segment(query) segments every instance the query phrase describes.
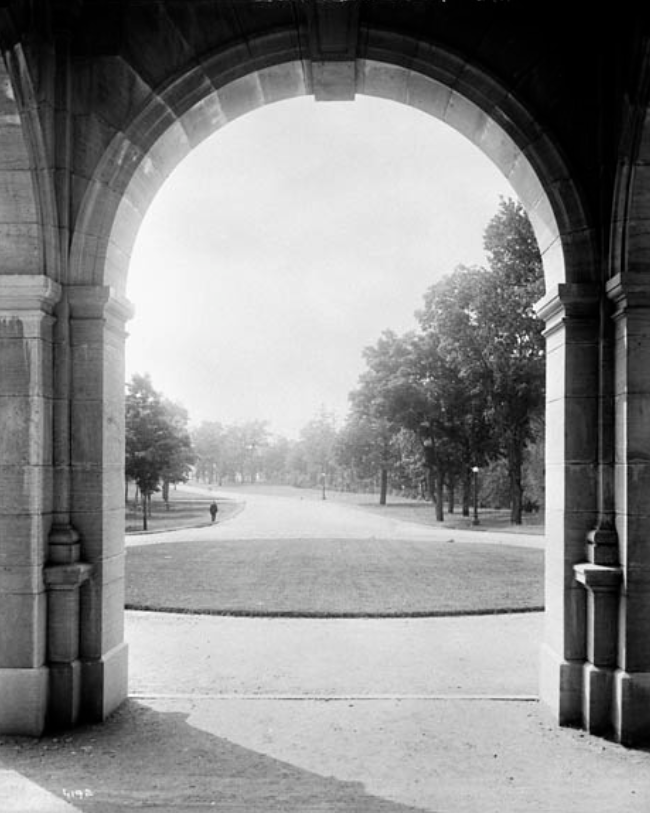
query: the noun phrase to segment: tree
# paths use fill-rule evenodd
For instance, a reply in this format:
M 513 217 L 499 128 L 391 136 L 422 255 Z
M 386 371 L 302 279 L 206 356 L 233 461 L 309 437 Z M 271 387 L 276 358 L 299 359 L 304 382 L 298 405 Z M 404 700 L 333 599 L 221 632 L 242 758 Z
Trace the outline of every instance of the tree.
M 152 494 L 159 490 L 160 482 L 166 478 L 171 482 L 183 476 L 180 471 L 188 464 L 191 447 L 185 424 L 187 416 L 182 407 L 165 402 L 161 394 L 155 390 L 148 375 L 134 374 L 131 381 L 127 383 L 125 407 L 126 428 L 125 469 L 127 477 L 135 481 L 143 500 L 143 528 L 147 531 L 147 519 Z
M 495 421 L 502 443 L 507 462 L 511 486 L 511 521 L 520 525 L 522 520 L 523 496 L 522 470 L 526 445 L 534 437 L 533 422 L 541 413 L 543 405 L 545 364 L 541 322 L 533 310 L 534 303 L 544 294 L 542 261 L 530 222 L 522 206 L 512 200 L 501 199 L 498 214 L 491 220 L 485 232 L 484 244 L 495 283 L 489 305 L 494 316 L 495 331 L 494 352 L 494 387 Z
M 522 472 L 524 450 L 531 437 L 531 422 L 541 409 L 543 397 L 544 356 L 540 322 L 533 311 L 533 305 L 543 292 L 541 259 L 528 218 L 520 204 L 502 199 L 499 210 L 486 229 L 484 241 L 490 264 L 489 270 L 461 267 L 425 292 L 425 306 L 417 315 L 423 332 L 434 337 L 440 354 L 465 383 L 477 406 L 476 418 L 482 409 L 492 429 L 492 438 L 507 461 L 511 496 L 511 521 L 520 525 L 523 499 Z M 488 402 L 479 406 L 482 399 Z
M 336 457 L 339 464 L 349 472 L 347 480 L 356 483 L 359 479 L 363 480 L 374 479 L 378 472 L 380 477 L 379 504 L 386 506 L 389 475 L 398 460 L 399 451 L 394 443 L 396 431 L 395 426 L 385 419 L 369 417 L 361 413 L 352 412 L 337 438 Z
M 196 458 L 188 428 L 188 411 L 181 405 L 163 398 L 162 404 L 169 431 L 165 440 L 163 452 L 165 461 L 161 472 L 162 488 L 162 497 L 167 507 L 169 507 L 169 485 L 185 482 L 188 480 L 192 465 Z

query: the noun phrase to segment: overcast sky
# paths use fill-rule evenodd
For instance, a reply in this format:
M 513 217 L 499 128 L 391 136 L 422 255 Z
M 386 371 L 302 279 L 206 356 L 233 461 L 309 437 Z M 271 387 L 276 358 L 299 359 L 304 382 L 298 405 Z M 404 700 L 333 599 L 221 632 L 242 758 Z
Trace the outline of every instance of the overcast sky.
M 414 312 L 421 306 L 424 290 L 458 264 L 485 264 L 482 242 L 484 228 L 497 209 L 500 195 L 515 196 L 504 177 L 471 143 L 442 123 L 410 107 L 360 96 L 354 103 L 315 103 L 312 98 L 295 99 L 264 107 L 229 124 L 193 151 L 171 175 L 151 205 L 137 239 L 129 274 L 128 294 L 136 309 L 127 340 L 127 374 L 148 372 L 156 389 L 188 408 L 193 425 L 209 419 L 232 425 L 255 419 L 267 419 L 272 432 L 292 437 L 323 407 L 344 420 L 348 407 L 347 395 L 363 369 L 362 351 L 388 327 L 400 333 L 415 327 Z

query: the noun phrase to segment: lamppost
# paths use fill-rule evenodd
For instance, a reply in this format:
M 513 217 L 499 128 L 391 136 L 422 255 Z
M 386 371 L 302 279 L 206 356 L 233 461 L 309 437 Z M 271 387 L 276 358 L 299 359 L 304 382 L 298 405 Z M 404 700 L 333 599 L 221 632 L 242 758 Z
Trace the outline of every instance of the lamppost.
M 478 476 L 479 468 L 475 465 L 471 470 L 473 473 L 474 506 L 474 513 L 472 523 L 472 525 L 479 525 L 478 508 Z
M 326 500 L 326 473 L 322 471 L 321 475 L 322 495 L 322 500 Z

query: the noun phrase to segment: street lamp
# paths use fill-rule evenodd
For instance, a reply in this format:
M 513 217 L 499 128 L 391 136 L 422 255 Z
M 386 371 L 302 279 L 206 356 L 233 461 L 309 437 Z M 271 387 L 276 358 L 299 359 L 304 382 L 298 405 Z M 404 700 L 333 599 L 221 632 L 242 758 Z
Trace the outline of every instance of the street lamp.
M 473 473 L 474 504 L 474 513 L 472 523 L 472 525 L 479 525 L 478 508 L 478 476 L 479 468 L 475 465 L 471 470 Z

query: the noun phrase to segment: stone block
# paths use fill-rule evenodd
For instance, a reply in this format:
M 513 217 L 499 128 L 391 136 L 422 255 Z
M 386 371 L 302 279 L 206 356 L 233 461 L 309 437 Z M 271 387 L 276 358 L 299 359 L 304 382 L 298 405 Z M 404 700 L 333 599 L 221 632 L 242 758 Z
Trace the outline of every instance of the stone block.
M 47 398 L 51 397 L 53 389 L 53 347 L 51 341 L 47 338 L 25 338 L 13 340 L 8 339 L 0 340 L 0 350 L 3 360 L 3 374 L 0 380 L 0 395 L 27 395 Z M 25 321 L 21 320 L 22 327 L 26 329 Z
M 406 104 L 410 104 L 409 87 L 411 80 L 411 72 L 403 68 L 370 60 L 357 60 L 357 89 L 359 93 L 370 96 L 374 96 Z M 421 77 L 423 81 L 431 82 L 424 77 Z M 423 88 L 420 84 L 416 91 Z M 439 113 L 444 113 L 444 107 Z M 447 101 L 449 96 L 447 91 Z
M 144 210 L 139 210 L 135 208 L 137 201 L 123 197 L 113 220 L 110 235 L 110 242 L 118 246 L 127 253 L 130 254 L 130 250 L 134 243 L 141 225 L 144 214 Z
M 93 564 L 93 582 L 97 585 L 101 585 L 105 587 L 117 581 L 124 581 L 125 575 L 125 554 L 123 550 L 111 556 L 104 555 L 101 559 L 97 559 Z
M 4 466 L 44 466 L 51 465 L 52 459 L 52 401 L 38 397 L 0 396 L 0 459 Z
M 444 121 L 450 126 L 469 139 L 472 143 L 477 144 L 481 139 L 488 122 L 488 115 L 471 101 L 457 92 L 452 91 L 444 116 Z
M 47 720 L 47 727 L 53 730 L 62 730 L 71 728 L 78 722 L 81 704 L 82 680 L 82 664 L 76 660 L 70 663 L 60 663 L 50 664 L 49 696 Z
M 558 235 L 557 239 L 547 246 L 542 253 L 545 287 L 546 291 L 550 290 L 554 287 L 570 279 L 566 268 L 561 238 Z M 536 229 L 536 224 L 533 224 L 533 228 Z
M 281 100 L 307 95 L 307 84 L 305 78 L 303 63 L 297 60 L 267 67 L 257 72 L 266 104 L 274 103 Z
M 23 170 L 28 171 L 31 163 L 25 147 L 19 116 L 17 113 L 12 114 L 15 126 L 10 126 L 11 122 L 11 118 L 7 117 L 3 117 L 2 124 L 0 128 L 0 169 L 3 173 L 8 172 L 17 172 Z
M 10 224 L 0 223 L 0 266 L 5 274 L 28 275 L 37 275 L 41 273 L 42 269 L 41 243 L 38 224 L 31 223 Z
M 256 71 L 231 82 L 219 88 L 218 94 L 223 116 L 228 121 L 232 121 L 240 116 L 256 109 L 264 104 L 264 99 L 262 86 Z
M 582 662 L 569 662 L 556 653 L 552 648 L 545 644 L 542 648 L 540 668 L 540 701 L 550 712 L 555 720 L 561 725 L 571 726 L 581 724 L 582 718 L 583 671 Z
M 597 391 L 593 391 L 589 396 L 567 398 L 565 402 L 565 437 L 564 441 L 565 459 L 567 463 L 589 464 L 594 466 L 598 458 L 598 410 Z M 589 476 L 594 477 L 596 471 L 592 470 Z
M 32 180 L 29 171 L 2 171 L 2 195 L 0 195 L 0 223 L 7 223 L 11 224 L 37 221 L 36 211 L 34 201 Z
M 611 734 L 613 729 L 612 714 L 612 707 L 614 676 L 614 670 L 595 666 L 589 663 L 584 665 L 583 708 L 582 726 L 590 733 L 599 736 L 607 736 Z
M 35 668 L 0 668 L 0 734 L 37 737 L 43 733 L 46 718 L 49 683 L 49 670 L 43 666 Z
M 45 560 L 47 544 L 47 535 L 50 525 L 49 517 L 44 517 L 41 513 L 31 514 L 0 514 L 0 538 L 2 542 L 0 546 L 0 568 L 12 566 L 41 566 Z
M 180 118 L 180 122 L 189 145 L 192 150 L 213 134 L 227 123 L 219 100 L 218 93 L 213 89 L 208 93 Z M 137 182 L 143 186 L 147 185 L 147 195 L 156 180 L 154 173 L 160 178 L 160 185 L 165 180 L 172 168 L 168 165 L 159 168 L 151 159 L 146 170 L 146 176 Z M 264 87 L 264 93 L 271 93 L 273 89 Z M 146 158 L 153 158 L 150 152 Z
M 45 663 L 46 637 L 46 600 L 45 593 L 25 594 L 16 594 L 6 593 L 0 595 L 0 617 L 2 621 L 0 628 L 0 667 L 28 669 L 39 667 Z
M 83 523 L 76 518 L 87 513 L 94 513 L 101 514 L 105 511 L 124 509 L 124 477 L 123 464 L 118 468 L 112 468 L 97 466 L 81 466 L 73 467 L 72 474 L 73 515 L 72 520 L 73 526 L 81 530 Z
M 117 246 L 114 242 L 110 242 L 107 248 L 105 263 L 102 267 L 102 279 L 115 290 L 116 294 L 123 297 L 126 295 L 127 277 L 130 259 L 131 246 Z
M 94 467 L 99 466 L 124 466 L 124 416 L 122 403 L 116 404 L 87 401 L 77 401 L 72 404 L 71 413 L 73 432 L 71 441 L 73 465 Z
M 650 431 L 650 393 L 645 394 L 628 394 L 624 396 L 617 396 L 615 400 L 616 446 L 616 463 L 650 461 L 650 448 L 648 444 L 648 439 Z
M 558 400 L 546 403 L 546 435 L 545 439 L 546 461 L 547 470 L 549 466 L 563 465 L 565 459 L 564 455 L 565 451 L 566 421 L 564 400 Z
M 553 477 L 553 472 L 549 473 L 546 485 L 546 498 L 552 506 L 563 506 L 567 517 L 571 515 L 579 522 L 582 517 L 588 531 L 590 527 L 589 523 L 596 517 L 597 507 L 597 487 L 594 464 L 584 463 L 565 464 L 563 477 Z
M 149 161 L 159 176 L 166 178 L 173 170 L 192 150 L 192 145 L 189 140 L 188 134 L 180 121 L 176 120 L 170 126 L 166 128 L 164 134 L 151 145 L 144 160 Z M 222 108 L 220 98 L 215 91 L 211 97 L 210 111 L 214 119 L 225 124 L 228 120 Z M 143 163 L 143 168 L 145 171 L 147 165 Z
M 53 486 L 52 481 L 53 473 L 51 468 L 43 466 L 25 465 L 0 465 L 0 515 L 11 516 L 17 516 L 33 514 L 49 514 L 53 508 Z
M 75 526 L 80 534 L 82 542 L 82 553 L 84 561 L 95 563 L 103 558 L 114 556 L 122 552 L 124 548 L 124 517 L 123 494 L 122 503 L 119 507 L 96 512 L 82 513 L 74 513 Z
M 509 177 L 522 157 L 522 150 L 495 120 L 491 118 L 487 122 L 477 146 L 501 171 L 505 177 Z
M 440 120 L 444 120 L 445 112 L 451 98 L 451 89 L 446 85 L 415 71 L 411 71 L 408 78 L 406 103 L 415 108 Z
M 634 584 L 635 579 L 630 579 L 628 570 L 628 577 L 624 578 L 625 586 L 621 601 L 620 616 L 618 664 L 629 672 L 646 672 L 650 674 L 650 637 L 647 632 L 650 621 L 650 584 L 648 584 L 647 571 L 642 585 L 638 586 Z
M 618 670 L 614 676 L 614 700 L 613 717 L 615 737 L 617 741 L 626 746 L 631 747 L 647 744 L 649 740 L 650 724 L 650 672 L 631 674 L 623 670 Z
M 125 590 L 123 578 L 103 585 L 92 579 L 82 586 L 80 594 L 81 601 L 80 608 L 81 625 L 80 630 L 80 648 L 82 659 L 96 659 L 122 641 L 124 637 L 124 600 Z
M 31 595 L 39 593 L 44 590 L 43 574 L 43 562 L 29 563 L 31 564 L 20 565 L 13 563 L 0 566 L 0 594 L 26 594 Z
M 632 273 L 637 272 L 647 272 L 648 265 L 650 262 L 650 219 L 644 220 L 628 220 L 626 238 L 627 246 L 627 271 Z M 635 184 L 635 188 L 639 185 Z
M 99 659 L 82 663 L 82 693 L 81 716 L 88 721 L 97 722 L 105 720 L 111 713 L 117 709 L 128 696 L 128 648 L 126 644 L 122 643 Z
M 650 461 L 642 461 L 616 467 L 617 483 L 621 484 L 622 479 L 625 479 L 624 489 L 616 489 L 617 503 L 618 508 L 629 516 L 645 517 L 648 524 L 646 531 L 650 531 L 650 503 L 648 499 L 650 484 Z M 624 497 L 624 502 L 620 499 Z
M 74 346 L 72 354 L 72 390 L 74 399 L 82 402 L 98 400 L 106 396 L 124 402 L 124 342 L 111 342 L 107 341 L 100 343 L 90 342 Z

